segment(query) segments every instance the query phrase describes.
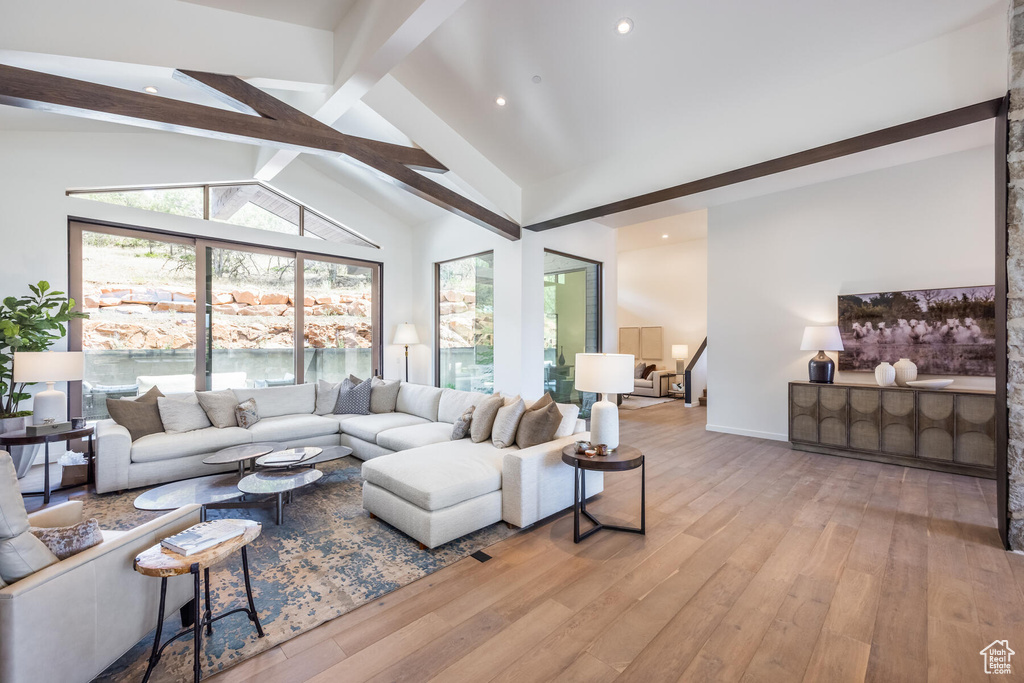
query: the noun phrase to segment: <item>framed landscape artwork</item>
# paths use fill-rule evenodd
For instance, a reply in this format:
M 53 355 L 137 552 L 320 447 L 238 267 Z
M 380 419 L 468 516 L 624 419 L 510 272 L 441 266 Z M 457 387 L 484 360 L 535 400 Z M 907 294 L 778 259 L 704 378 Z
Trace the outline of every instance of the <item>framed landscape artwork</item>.
M 920 374 L 972 376 L 995 376 L 995 348 L 994 341 L 995 317 L 994 286 L 913 290 L 906 291 L 843 295 L 838 296 L 838 318 L 844 349 L 839 355 L 839 371 L 872 371 L 882 361 L 894 362 L 907 357 L 916 364 Z

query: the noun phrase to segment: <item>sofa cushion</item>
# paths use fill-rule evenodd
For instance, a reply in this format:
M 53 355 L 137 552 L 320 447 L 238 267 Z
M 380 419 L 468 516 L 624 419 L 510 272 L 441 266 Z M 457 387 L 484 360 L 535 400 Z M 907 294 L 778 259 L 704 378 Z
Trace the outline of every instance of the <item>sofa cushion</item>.
M 431 511 L 441 509 L 500 489 L 503 457 L 507 451 L 499 450 L 486 443 L 475 444 L 468 439 L 425 446 L 413 452 L 400 452 L 366 461 L 362 466 L 362 475 L 365 480 L 382 488 L 423 509 Z
M 490 395 L 478 392 L 463 391 L 445 388 L 442 392 L 439 402 L 437 420 L 442 422 L 455 423 L 466 410 L 477 405 Z
M 341 432 L 372 443 L 377 443 L 376 439 L 378 434 L 388 430 L 407 426 L 424 424 L 431 422 L 423 418 L 401 412 L 388 413 L 354 416 L 340 423 Z
M 441 389 L 430 386 L 415 384 L 401 383 L 396 404 L 396 411 L 420 417 L 433 422 L 438 421 L 438 407 L 442 393 Z
M 170 433 L 177 433 L 188 432 L 211 427 L 212 423 L 207 414 L 200 404 L 195 394 L 193 393 L 181 398 L 177 397 L 161 397 L 157 399 L 161 420 L 164 426 L 164 431 Z
M 637 387 L 653 388 L 654 384 L 653 379 L 634 379 L 634 386 Z
M 207 428 L 181 433 L 159 433 L 143 437 L 133 443 L 131 451 L 131 461 L 137 463 L 158 461 L 214 452 L 228 447 L 254 442 L 251 432 L 240 427 L 223 428 L 209 427 Z
M 284 415 L 304 413 L 309 414 L 314 413 L 316 402 L 316 390 L 314 384 L 303 384 L 286 386 L 250 389 L 233 389 L 239 403 L 253 397 L 257 404 L 260 419 Z
M 267 441 L 271 442 L 284 441 L 335 434 L 339 432 L 339 423 L 325 416 L 309 415 L 286 415 L 262 419 L 248 429 L 254 442 Z
M 377 434 L 376 444 L 395 451 L 406 450 L 422 446 L 451 440 L 453 425 L 445 422 L 429 422 L 428 423 L 390 429 Z
M 7 584 L 11 584 L 58 561 L 57 557 L 38 539 L 29 532 L 30 525 L 18 484 L 17 476 L 11 456 L 4 451 L 0 451 L 0 579 Z

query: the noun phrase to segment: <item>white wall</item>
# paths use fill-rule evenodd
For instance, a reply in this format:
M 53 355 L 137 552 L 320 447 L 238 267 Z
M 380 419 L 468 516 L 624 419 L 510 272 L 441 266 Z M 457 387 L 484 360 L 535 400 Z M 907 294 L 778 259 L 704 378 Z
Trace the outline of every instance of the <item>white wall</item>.
M 783 440 L 787 438 L 787 381 L 805 379 L 810 353 L 798 350 L 805 325 L 836 323 L 838 294 L 993 284 L 994 280 L 994 219 L 992 147 L 985 147 L 713 208 L 709 210 L 708 269 L 708 429 Z M 957 378 L 954 386 L 994 388 L 993 378 Z M 874 383 L 870 373 L 839 373 L 839 381 Z
M 618 323 L 619 327 L 636 326 L 663 326 L 663 347 L 660 359 L 645 359 L 667 369 L 674 370 L 676 366 L 671 354 L 672 344 L 687 344 L 692 358 L 707 333 L 708 239 L 696 239 L 654 248 L 621 251 L 618 255 Z
M 0 243 L 3 247 L 4 265 L 0 270 L 0 297 L 27 293 L 27 285 L 46 278 L 54 287 L 66 290 L 68 283 L 68 216 L 73 216 L 199 235 L 384 262 L 385 340 L 389 342 L 394 325 L 408 317 L 411 309 L 411 255 L 409 228 L 388 214 L 299 161 L 290 165 L 273 183 L 283 191 L 368 236 L 383 248 L 354 247 L 224 224 L 150 212 L 64 196 L 67 188 L 235 180 L 251 178 L 255 147 L 178 135 L 142 133 L 102 134 L 0 131 L 0 167 L 4 170 L 0 188 Z M 402 371 L 400 348 L 385 345 L 384 376 L 399 377 Z
M 617 279 L 614 229 L 592 222 L 587 222 L 539 233 L 524 231 L 521 240 L 513 242 L 454 217 L 445 217 L 416 228 L 413 265 L 414 311 L 412 320 L 417 326 L 422 345 L 410 349 L 410 381 L 432 384 L 434 380 L 434 305 L 434 263 L 493 250 L 495 282 L 494 325 L 495 391 L 521 395 L 532 399 L 543 393 L 544 249 L 550 249 L 603 262 L 603 350 L 612 353 L 617 349 L 616 303 Z

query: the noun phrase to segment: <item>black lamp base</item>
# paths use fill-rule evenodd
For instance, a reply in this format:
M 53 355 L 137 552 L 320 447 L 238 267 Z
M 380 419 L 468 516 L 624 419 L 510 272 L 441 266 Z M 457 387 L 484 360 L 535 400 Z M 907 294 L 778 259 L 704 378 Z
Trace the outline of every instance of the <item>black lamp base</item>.
M 833 383 L 835 372 L 835 363 L 823 351 L 819 351 L 817 355 L 809 361 L 808 365 L 809 373 L 809 381 L 813 383 Z

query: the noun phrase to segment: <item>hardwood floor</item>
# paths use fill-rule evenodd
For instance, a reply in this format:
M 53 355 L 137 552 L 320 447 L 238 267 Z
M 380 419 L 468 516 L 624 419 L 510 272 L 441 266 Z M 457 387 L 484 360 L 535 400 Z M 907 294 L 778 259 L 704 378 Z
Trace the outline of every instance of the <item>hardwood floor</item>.
M 996 638 L 1024 648 L 1024 557 L 1001 551 L 995 524 L 995 486 L 993 481 L 789 450 L 789 445 L 704 431 L 705 410 L 674 402 L 621 414 L 622 441 L 641 447 L 648 457 L 647 536 L 602 532 L 574 546 L 571 513 L 565 513 L 489 548 L 490 562 L 466 559 L 249 660 L 213 678 L 217 683 L 297 681 L 615 681 L 944 681 L 985 680 L 980 650 Z M 639 471 L 607 475 L 605 492 L 589 506 L 599 518 L 633 524 L 638 516 Z

